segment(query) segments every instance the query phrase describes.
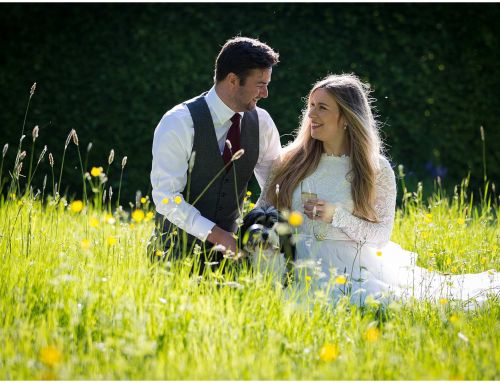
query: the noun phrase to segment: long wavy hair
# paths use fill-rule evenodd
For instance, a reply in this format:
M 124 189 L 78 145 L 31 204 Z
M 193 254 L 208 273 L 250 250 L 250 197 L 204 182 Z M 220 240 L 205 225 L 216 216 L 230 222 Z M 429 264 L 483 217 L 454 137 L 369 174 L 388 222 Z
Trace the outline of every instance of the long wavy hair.
M 350 169 L 348 177 L 351 183 L 351 192 L 354 205 L 353 214 L 363 219 L 374 222 L 378 220 L 374 205 L 375 197 L 376 175 L 379 169 L 379 162 L 382 155 L 382 145 L 378 132 L 378 123 L 372 109 L 373 100 L 370 96 L 370 87 L 353 74 L 343 74 L 339 75 L 330 75 L 317 82 L 310 91 L 306 106 L 302 112 L 301 123 L 296 133 L 296 139 L 284 148 L 281 160 L 274 170 L 265 196 L 268 201 L 281 209 L 291 209 L 293 191 L 300 185 L 301 181 L 314 172 L 317 168 L 324 150 L 322 142 L 311 137 L 311 123 L 308 116 L 310 95 L 317 89 L 324 89 L 332 96 L 339 106 L 340 115 L 348 125 L 345 131 L 349 151 Z

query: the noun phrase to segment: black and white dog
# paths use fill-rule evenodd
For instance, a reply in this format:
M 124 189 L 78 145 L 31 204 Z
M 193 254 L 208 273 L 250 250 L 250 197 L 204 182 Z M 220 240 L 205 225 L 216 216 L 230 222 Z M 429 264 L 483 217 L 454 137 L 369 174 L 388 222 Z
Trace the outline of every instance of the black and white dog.
M 282 280 L 286 273 L 291 274 L 292 267 L 295 260 L 295 247 L 290 226 L 283 216 L 274 206 L 269 205 L 256 208 L 252 210 L 244 217 L 242 225 L 240 229 L 242 244 L 242 248 L 250 254 L 253 267 L 262 272 L 271 272 L 278 280 Z

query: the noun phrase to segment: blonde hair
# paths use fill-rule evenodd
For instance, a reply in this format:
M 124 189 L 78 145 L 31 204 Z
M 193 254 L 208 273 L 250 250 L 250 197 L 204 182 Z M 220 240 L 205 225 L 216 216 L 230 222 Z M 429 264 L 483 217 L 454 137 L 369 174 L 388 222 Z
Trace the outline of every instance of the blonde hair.
M 353 214 L 366 220 L 376 222 L 378 218 L 374 207 L 375 197 L 376 174 L 379 169 L 379 162 L 382 155 L 382 146 L 378 131 L 378 124 L 372 110 L 369 85 L 362 83 L 358 77 L 353 74 L 342 74 L 340 75 L 330 75 L 317 82 L 310 91 L 306 107 L 303 111 L 300 126 L 296 132 L 297 136 L 295 140 L 284 148 L 281 160 L 273 172 L 266 195 L 266 200 L 282 209 L 291 209 L 293 191 L 300 185 L 301 181 L 314 172 L 320 161 L 323 151 L 323 146 L 322 142 L 311 137 L 311 125 L 308 117 L 309 101 L 312 93 L 319 88 L 324 89 L 334 98 L 338 105 L 340 113 L 347 125 L 345 132 L 349 150 L 350 164 L 349 180 L 351 181 L 351 192 L 354 205 Z M 274 192 L 279 184 L 279 193 Z

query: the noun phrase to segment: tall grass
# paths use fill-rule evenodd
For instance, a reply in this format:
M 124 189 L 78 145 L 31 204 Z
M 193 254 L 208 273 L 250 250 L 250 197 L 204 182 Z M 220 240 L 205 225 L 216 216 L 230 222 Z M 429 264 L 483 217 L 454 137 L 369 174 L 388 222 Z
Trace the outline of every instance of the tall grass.
M 421 302 L 393 303 L 383 310 L 375 301 L 362 308 L 349 305 L 346 298 L 333 307 L 321 293 L 306 295 L 297 301 L 293 285 L 285 289 L 266 276 L 244 267 L 235 267 L 224 273 L 207 268 L 202 278 L 189 273 L 200 252 L 196 249 L 181 261 L 151 266 L 146 255 L 146 244 L 153 227 L 153 216 L 147 195 L 133 205 L 134 212 L 104 203 L 107 177 L 102 168 L 86 169 L 87 158 L 82 175 L 90 187 L 88 201 L 72 201 L 58 194 L 62 180 L 46 198 L 21 189 L 18 179 L 11 179 L 16 185 L 5 199 L 0 197 L 0 379 L 32 379 L 327 379 L 357 380 L 368 379 L 499 379 L 500 305 L 494 298 L 475 311 L 465 311 L 455 302 L 428 303 Z M 397 212 L 392 240 L 420 254 L 418 265 L 449 273 L 476 272 L 499 267 L 500 229 L 498 218 L 500 210 L 491 191 L 485 192 L 479 201 L 474 200 L 466 178 L 453 194 L 448 197 L 437 182 L 431 199 L 423 201 L 421 188 L 413 192 L 405 190 L 401 207 Z M 251 205 L 248 199 L 242 207 L 245 212 Z

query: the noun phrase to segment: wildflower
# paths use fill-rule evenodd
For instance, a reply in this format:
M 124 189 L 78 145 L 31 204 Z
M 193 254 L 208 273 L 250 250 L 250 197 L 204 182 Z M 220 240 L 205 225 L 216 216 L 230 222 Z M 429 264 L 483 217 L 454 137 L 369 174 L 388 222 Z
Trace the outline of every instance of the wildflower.
M 347 278 L 345 277 L 346 276 L 340 275 L 335 278 L 335 283 L 338 284 L 345 284 L 347 282 Z
M 112 148 L 108 157 L 108 163 L 109 165 L 113 162 L 114 158 L 114 151 Z
M 226 140 L 225 142 L 230 151 L 232 150 L 232 145 L 230 141 L 231 140 Z
M 43 347 L 40 352 L 40 358 L 42 362 L 46 365 L 50 367 L 53 367 L 60 363 L 62 358 L 61 352 L 54 346 L 46 346 L 48 347 Z
M 312 278 L 311 277 L 310 275 L 306 275 L 305 278 L 306 282 L 309 283 L 310 283 Z
M 76 130 L 73 129 L 73 132 L 72 139 L 75 145 L 78 146 L 79 144 L 78 136 L 77 135 Z
M 365 331 L 364 336 L 363 336 L 365 340 L 371 343 L 376 342 L 380 336 L 380 331 L 378 328 L 374 327 L 370 327 Z
M 480 260 L 481 264 L 486 264 L 487 262 L 487 258 L 486 257 L 482 257 Z
M 147 222 L 153 219 L 154 217 L 154 212 L 150 211 L 146 213 L 145 220 Z
M 331 344 L 326 344 L 321 348 L 320 353 L 320 360 L 325 362 L 329 362 L 333 361 L 337 359 L 340 353 L 340 351 L 337 345 Z
M 252 192 L 251 191 L 247 191 L 246 194 L 249 198 L 252 194 Z
M 139 223 L 140 222 L 145 218 L 145 214 L 143 210 L 139 209 L 137 209 L 132 212 L 132 219 L 137 222 Z
M 457 220 L 457 224 L 460 225 L 464 225 L 465 223 L 465 219 L 463 218 L 458 218 Z
M 47 145 L 45 145 L 39 157 L 38 162 L 39 164 L 43 158 L 47 150 Z
M 131 228 L 129 229 L 133 229 L 131 230 L 135 229 L 135 224 L 131 223 L 129 227 Z
M 155 255 L 158 257 L 162 257 L 164 253 L 160 250 L 156 250 Z
M 127 156 L 124 156 L 122 160 L 121 166 L 123 170 L 123 168 L 124 168 L 127 162 Z
M 33 128 L 32 133 L 33 142 L 35 142 L 38 137 L 39 133 L 39 129 L 38 125 L 37 125 Z
M 399 178 L 400 176 L 401 178 L 405 176 L 404 171 L 404 166 L 401 164 L 399 164 L 398 167 Z
M 81 246 L 83 250 L 88 250 L 90 248 L 91 244 L 89 240 L 87 239 L 83 239 L 81 242 Z
M 234 153 L 231 159 L 231 161 L 233 161 L 237 160 L 243 156 L 245 151 L 243 150 L 245 149 L 240 149 L 235 153 Z
M 278 195 L 279 195 L 280 189 L 280 188 L 279 184 L 276 184 L 275 189 L 275 194 Z
M 87 147 L 87 153 L 90 152 L 91 149 L 93 145 L 92 142 L 89 142 L 88 146 Z
M 111 225 L 115 224 L 116 220 L 113 216 L 112 214 L 106 213 L 105 216 L 105 222 L 106 222 Z
M 103 168 L 101 167 L 92 167 L 91 171 L 91 175 L 95 177 L 97 177 L 103 172 Z
M 439 304 L 444 305 L 446 305 L 448 303 L 448 299 L 446 298 L 440 298 L 439 300 Z
M 381 257 L 383 253 L 382 252 L 381 250 L 377 250 L 376 252 L 376 256 Z
M 145 203 L 147 202 L 147 198 L 146 197 L 142 197 L 140 200 L 140 202 L 144 204 Z
M 457 314 L 452 314 L 449 319 L 450 323 L 454 324 L 458 322 L 459 320 L 459 318 Z
M 430 213 L 426 213 L 428 214 L 425 214 L 424 218 L 424 222 L 427 223 L 431 223 L 433 218 L 433 215 Z
M 112 246 L 114 246 L 117 242 L 117 241 L 116 237 L 112 236 L 108 236 L 107 239 L 107 245 Z
M 178 205 L 182 203 L 182 197 L 178 196 L 175 196 L 174 199 L 174 203 Z
M 36 83 L 35 81 L 30 90 L 30 99 L 33 96 L 36 89 Z
M 72 202 L 71 202 L 70 206 L 70 210 L 75 213 L 78 213 L 82 211 L 83 207 L 83 202 L 80 200 L 76 200 Z
M 6 143 L 3 148 L 2 152 L 2 156 L 3 158 L 5 157 L 9 146 L 8 143 Z
M 446 265 L 451 265 L 452 261 L 450 257 L 447 257 L 445 261 Z
M 169 203 L 169 199 L 166 197 L 162 199 L 161 203 L 164 204 L 168 204 Z
M 425 231 L 422 231 L 421 234 L 421 238 L 423 239 L 427 239 L 429 236 L 429 232 Z
M 74 129 L 72 129 L 68 135 L 66 140 L 65 143 L 65 150 L 69 144 L 69 143 L 73 136 Z
M 469 341 L 468 337 L 463 334 L 463 333 L 460 332 L 457 334 L 460 339 L 467 343 L 469 342 Z
M 255 204 L 251 202 L 252 203 L 249 203 L 248 207 L 249 205 L 249 209 L 253 209 L 255 206 Z
M 290 225 L 295 227 L 300 226 L 303 222 L 303 218 L 301 213 L 294 211 L 289 215 L 288 222 Z
M 19 161 L 21 161 L 25 158 L 27 154 L 26 151 L 22 151 L 19 156 Z
M 93 217 L 92 216 L 89 220 L 89 225 L 94 228 L 98 226 L 99 224 L 99 220 L 97 218 Z
M 54 161 L 52 153 L 49 153 L 48 159 L 49 157 L 49 163 L 52 168 L 54 165 Z

